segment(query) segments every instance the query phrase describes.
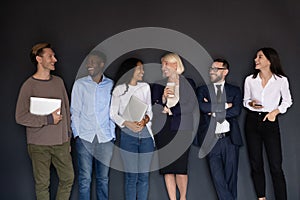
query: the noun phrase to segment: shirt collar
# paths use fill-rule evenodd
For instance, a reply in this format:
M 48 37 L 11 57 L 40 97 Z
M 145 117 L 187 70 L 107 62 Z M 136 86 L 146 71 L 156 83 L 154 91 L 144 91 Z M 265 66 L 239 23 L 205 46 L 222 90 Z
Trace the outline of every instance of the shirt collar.
M 275 78 L 277 77 L 274 73 L 269 80 L 271 82 L 272 82 L 277 79 Z M 259 74 L 258 74 L 256 78 L 257 80 L 262 81 L 262 80 Z
M 225 81 L 221 81 L 223 82 L 213 83 L 213 84 L 216 89 L 216 85 L 221 85 L 221 88 L 223 88 L 225 83 Z
M 101 84 L 103 81 L 104 83 L 107 79 L 107 78 L 103 73 L 102 77 L 102 81 L 98 83 Z M 93 81 L 94 83 L 94 81 L 90 75 L 87 76 L 87 77 L 89 81 Z

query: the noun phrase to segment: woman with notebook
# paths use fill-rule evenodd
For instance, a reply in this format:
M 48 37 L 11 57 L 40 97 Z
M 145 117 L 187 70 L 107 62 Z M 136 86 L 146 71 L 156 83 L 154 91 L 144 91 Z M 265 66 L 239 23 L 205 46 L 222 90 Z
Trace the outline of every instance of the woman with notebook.
M 154 140 L 151 128 L 152 109 L 150 88 L 149 84 L 142 82 L 144 73 L 142 60 L 134 58 L 129 58 L 122 63 L 117 74 L 119 76 L 116 80 L 117 82 L 112 95 L 110 117 L 121 129 L 120 144 L 121 157 L 124 165 L 125 179 L 125 200 L 146 200 L 148 196 L 149 184 L 149 174 L 150 166 L 154 149 Z

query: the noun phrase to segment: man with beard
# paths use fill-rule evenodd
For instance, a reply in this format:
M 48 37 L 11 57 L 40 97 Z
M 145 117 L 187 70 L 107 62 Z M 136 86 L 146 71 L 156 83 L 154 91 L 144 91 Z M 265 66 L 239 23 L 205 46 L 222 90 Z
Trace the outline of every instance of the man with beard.
M 200 158 L 207 155 L 207 158 L 213 182 L 219 199 L 222 200 L 237 200 L 237 174 L 238 168 L 239 148 L 242 144 L 242 140 L 237 118 L 241 112 L 242 104 L 242 98 L 240 88 L 224 81 L 229 72 L 229 63 L 224 59 L 215 59 L 209 69 L 209 73 L 211 84 L 200 86 L 197 91 L 197 95 L 200 111 L 200 122 L 198 132 L 201 146 L 199 154 Z
M 36 200 L 50 200 L 50 194 L 49 190 L 50 182 L 50 169 L 51 163 L 55 168 L 59 179 L 59 183 L 56 195 L 56 199 L 65 200 L 69 200 L 74 178 L 74 174 L 72 160 L 70 153 L 70 139 L 71 135 L 70 122 L 70 116 L 69 101 L 63 80 L 59 77 L 51 74 L 55 69 L 55 65 L 57 61 L 54 50 L 52 49 L 51 44 L 42 42 L 34 45 L 30 52 L 30 58 L 32 62 L 36 67 L 36 72 L 24 82 L 20 90 L 16 107 L 16 111 L 15 115 L 17 123 L 26 127 L 27 145 L 28 152 L 31 159 L 35 184 Z M 39 110 L 32 109 L 33 102 L 32 97 L 37 97 L 44 102 L 46 101 L 61 100 L 60 108 L 51 113 L 40 111 L 46 108 L 39 106 Z
M 93 163 L 95 164 L 96 190 L 97 199 L 106 200 L 109 198 L 108 193 L 109 171 L 109 167 L 112 156 L 115 137 L 115 123 L 109 118 L 110 108 L 111 92 L 113 85 L 113 81 L 105 76 L 103 72 L 106 59 L 105 55 L 101 52 L 97 51 L 92 51 L 87 57 L 85 65 L 89 75 L 75 81 L 72 91 L 71 100 L 71 125 L 76 145 L 78 160 L 79 200 L 90 200 L 90 191 L 92 179 Z

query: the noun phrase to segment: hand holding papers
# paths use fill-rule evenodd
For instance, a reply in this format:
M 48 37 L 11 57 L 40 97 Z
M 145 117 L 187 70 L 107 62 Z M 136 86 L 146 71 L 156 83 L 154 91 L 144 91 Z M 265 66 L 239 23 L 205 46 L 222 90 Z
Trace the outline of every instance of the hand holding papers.
M 42 98 L 39 97 L 30 97 L 30 113 L 37 115 L 48 115 L 55 111 L 56 110 L 60 108 L 61 108 L 61 99 Z M 56 113 L 59 114 L 61 113 Z
M 140 99 L 133 95 L 132 95 L 129 101 L 129 102 L 126 107 L 123 114 L 123 118 L 127 121 L 135 121 L 140 122 L 144 117 L 148 107 L 148 105 L 140 100 Z

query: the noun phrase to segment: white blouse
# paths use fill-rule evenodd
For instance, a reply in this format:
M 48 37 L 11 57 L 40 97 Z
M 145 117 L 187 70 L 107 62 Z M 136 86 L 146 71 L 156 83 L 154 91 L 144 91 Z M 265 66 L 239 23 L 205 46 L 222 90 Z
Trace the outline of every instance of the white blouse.
M 287 77 L 281 77 L 274 75 L 271 78 L 265 86 L 264 88 L 262 85 L 262 80 L 258 74 L 256 78 L 252 78 L 253 74 L 246 77 L 244 87 L 244 93 L 243 106 L 253 111 L 270 112 L 275 109 L 279 109 L 280 113 L 285 113 L 292 104 L 292 100 Z M 262 104 L 263 108 L 259 109 L 252 108 L 249 104 L 252 100 L 255 100 L 261 104 Z
M 151 97 L 151 92 L 149 84 L 148 84 L 144 82 L 138 82 L 136 86 L 128 85 L 128 91 L 124 94 L 125 89 L 126 91 L 126 84 L 122 84 L 115 87 L 113 91 L 112 96 L 110 110 L 110 116 L 113 121 L 120 127 L 122 128 L 124 127 L 123 122 L 124 124 L 125 120 L 122 116 L 127 105 L 130 99 L 133 94 L 137 97 L 142 101 L 148 105 L 148 107 L 146 113 L 149 116 L 150 120 L 146 125 L 147 129 L 153 138 L 153 134 L 151 128 L 151 120 L 153 116 L 152 110 Z

